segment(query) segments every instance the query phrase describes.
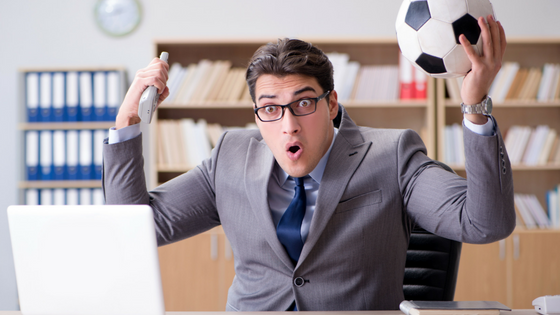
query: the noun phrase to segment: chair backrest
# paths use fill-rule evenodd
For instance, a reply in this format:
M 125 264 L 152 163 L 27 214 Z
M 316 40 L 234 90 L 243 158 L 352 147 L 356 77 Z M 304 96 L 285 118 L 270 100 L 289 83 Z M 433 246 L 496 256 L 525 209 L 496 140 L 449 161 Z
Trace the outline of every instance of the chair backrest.
M 420 228 L 415 228 L 411 234 L 407 255 L 404 280 L 403 285 L 404 295 L 406 300 L 428 300 L 453 301 L 459 264 L 462 243 L 437 236 Z

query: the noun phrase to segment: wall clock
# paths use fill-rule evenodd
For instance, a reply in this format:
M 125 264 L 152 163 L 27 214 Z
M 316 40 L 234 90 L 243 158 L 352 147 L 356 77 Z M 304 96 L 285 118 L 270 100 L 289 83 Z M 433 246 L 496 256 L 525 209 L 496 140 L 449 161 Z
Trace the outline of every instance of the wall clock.
M 139 25 L 142 14 L 140 4 L 137 0 L 99 0 L 96 5 L 94 15 L 95 15 L 95 19 L 99 27 L 106 33 L 112 36 L 123 36 L 130 33 Z

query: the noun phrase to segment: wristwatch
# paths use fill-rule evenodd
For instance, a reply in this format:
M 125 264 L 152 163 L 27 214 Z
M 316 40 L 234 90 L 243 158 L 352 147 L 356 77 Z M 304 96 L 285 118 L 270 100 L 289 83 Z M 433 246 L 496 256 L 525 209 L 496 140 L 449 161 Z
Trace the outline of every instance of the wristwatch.
M 490 116 L 493 108 L 492 99 L 487 95 L 480 103 L 472 105 L 466 105 L 463 103 L 461 103 L 461 110 L 463 114 L 482 114 L 486 116 Z

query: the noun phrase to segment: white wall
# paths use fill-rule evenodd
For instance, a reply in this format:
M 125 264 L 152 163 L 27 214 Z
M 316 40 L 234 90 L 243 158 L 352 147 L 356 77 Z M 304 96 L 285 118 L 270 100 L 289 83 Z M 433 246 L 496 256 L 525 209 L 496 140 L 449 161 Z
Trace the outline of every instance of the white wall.
M 0 0 L 0 131 L 3 136 L 3 147 L 0 156 L 0 288 L 0 310 L 17 310 L 17 296 L 5 209 L 8 205 L 17 203 L 17 185 L 22 158 L 18 153 L 21 145 L 17 128 L 19 117 L 20 96 L 18 91 L 17 70 L 23 67 L 37 67 L 126 66 L 131 77 L 137 69 L 144 67 L 153 57 L 153 40 L 164 38 L 229 38 L 252 37 L 266 38 L 285 37 L 371 36 L 394 37 L 394 20 L 401 1 L 391 0 L 286 0 L 282 1 L 260 0 L 139 0 L 143 7 L 144 17 L 140 26 L 134 33 L 122 38 L 109 38 L 97 28 L 93 18 L 94 0 L 20 0 L 16 1 Z M 494 8 L 509 37 L 531 36 L 548 37 L 560 37 L 560 0 L 493 0 Z

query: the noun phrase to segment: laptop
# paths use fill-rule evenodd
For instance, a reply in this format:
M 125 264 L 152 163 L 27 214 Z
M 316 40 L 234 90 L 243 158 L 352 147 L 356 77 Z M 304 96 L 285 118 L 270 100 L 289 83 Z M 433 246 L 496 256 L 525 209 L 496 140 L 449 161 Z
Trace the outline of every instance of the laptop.
M 20 306 L 23 315 L 45 315 L 50 314 L 67 315 L 117 315 L 159 315 L 165 313 L 152 208 L 146 205 L 98 205 L 96 206 L 9 206 L 7 212 L 14 259 Z

